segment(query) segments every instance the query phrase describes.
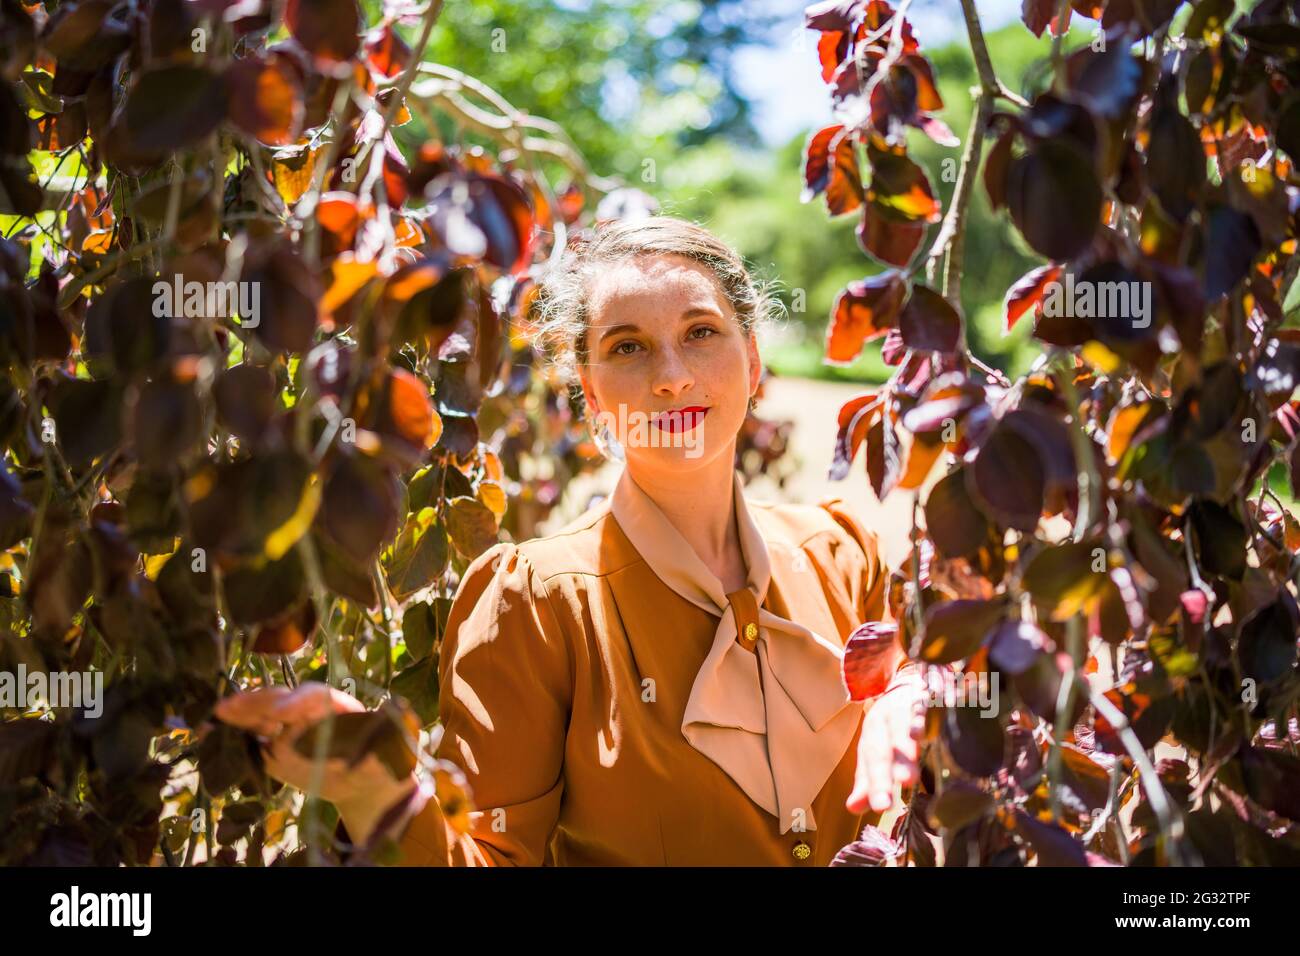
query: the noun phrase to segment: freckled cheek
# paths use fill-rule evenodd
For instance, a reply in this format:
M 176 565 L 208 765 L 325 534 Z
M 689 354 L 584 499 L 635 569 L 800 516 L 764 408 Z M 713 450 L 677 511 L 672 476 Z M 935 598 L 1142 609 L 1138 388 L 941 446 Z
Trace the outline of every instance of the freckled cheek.
M 719 350 L 714 354 L 703 356 L 696 366 L 696 384 L 702 391 L 707 391 L 716 404 L 746 404 L 748 394 L 748 368 L 744 354 Z
M 695 357 L 691 364 L 695 369 L 698 378 L 719 381 L 734 373 L 737 365 L 732 356 L 719 350 L 714 350 Z
M 630 368 L 604 368 L 592 376 L 592 382 L 599 403 L 605 408 L 615 413 L 620 405 L 633 409 L 640 408 L 647 404 L 646 399 L 650 392 L 649 378 L 644 372 Z

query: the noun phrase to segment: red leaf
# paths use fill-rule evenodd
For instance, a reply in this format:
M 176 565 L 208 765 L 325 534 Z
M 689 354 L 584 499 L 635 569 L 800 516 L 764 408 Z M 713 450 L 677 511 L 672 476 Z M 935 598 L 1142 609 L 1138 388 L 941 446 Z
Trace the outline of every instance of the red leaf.
M 1022 20 L 1026 26 L 1035 37 L 1041 37 L 1048 24 L 1054 14 L 1055 0 L 1022 0 Z
M 826 192 L 827 207 L 832 216 L 839 216 L 852 212 L 861 206 L 863 201 L 863 193 L 857 153 L 851 136 L 845 135 L 839 139 L 834 148 L 834 162 Z
M 930 663 L 945 664 L 963 660 L 976 653 L 994 633 L 1007 609 L 1006 600 L 1000 598 L 992 600 L 970 599 L 957 599 L 930 605 L 925 611 L 925 623 L 920 657 Z
M 1047 286 L 1059 279 L 1061 271 L 1060 265 L 1050 264 L 1034 269 L 1020 278 L 1008 291 L 1003 303 L 1004 313 L 1004 333 L 1010 332 L 1018 320 L 1027 312 L 1039 305 L 1046 293 Z
M 141 72 L 127 97 L 122 120 L 122 132 L 130 149 L 143 154 L 172 152 L 194 144 L 212 132 L 225 118 L 228 102 L 227 86 L 224 77 L 205 68 L 181 65 L 162 67 Z
M 960 344 L 962 333 L 962 319 L 957 310 L 935 290 L 919 284 L 914 286 L 910 297 L 898 320 L 898 327 L 907 346 L 919 351 L 955 352 Z
M 892 270 L 879 275 L 852 282 L 838 295 L 832 314 L 827 338 L 825 361 L 832 364 L 850 364 L 857 358 L 865 342 L 886 334 L 895 325 L 907 286 L 905 274 Z
M 386 77 L 395 77 L 405 69 L 410 59 L 411 51 L 409 47 L 396 31 L 391 23 L 386 23 L 370 31 L 366 36 L 364 46 L 367 64 L 374 70 Z
M 1014 137 L 1012 130 L 1008 129 L 999 138 L 989 152 L 983 174 L 983 180 L 992 210 L 996 212 L 1006 204 L 1007 173 L 1012 157 L 1012 149 Z
M 825 191 L 828 209 L 833 216 L 845 214 L 858 208 L 862 204 L 863 193 L 856 152 L 851 137 L 845 134 L 845 126 L 832 125 L 812 134 L 805 149 L 803 202 L 807 202 Z
M 874 202 L 863 205 L 862 217 L 855 231 L 859 246 L 871 256 L 889 265 L 905 267 L 910 263 L 924 237 L 925 225 L 920 222 L 893 221 L 882 216 Z
M 903 152 L 871 148 L 868 153 L 873 175 L 867 198 L 880 207 L 880 213 L 886 217 L 907 221 L 937 222 L 941 218 L 942 208 L 924 170 Z
M 897 643 L 898 625 L 894 622 L 877 621 L 864 623 L 854 630 L 845 644 L 843 662 L 843 675 L 853 701 L 864 701 L 879 696 L 887 687 L 893 675 L 893 665 L 897 659 L 894 650 Z
M 327 64 L 344 62 L 355 56 L 360 47 L 359 28 L 361 17 L 356 0 L 287 0 L 284 13 L 285 24 L 296 40 L 320 61 Z
M 230 117 L 235 126 L 265 145 L 284 146 L 295 142 L 301 130 L 304 114 L 303 92 L 298 74 L 283 57 L 276 55 L 268 57 L 260 55 L 233 62 L 227 73 L 227 81 L 231 90 Z
M 1040 141 L 1029 153 L 1008 163 L 1007 200 L 1013 220 L 1029 245 L 1046 258 L 1062 262 L 1075 257 L 1090 244 L 1099 227 L 1104 195 L 1091 159 L 1066 137 Z
M 1070 833 L 1055 823 L 1042 822 L 1031 817 L 1018 808 L 1014 813 L 1016 831 L 1028 841 L 1036 853 L 1038 866 L 1088 866 L 1088 859 L 1084 849 Z
M 868 431 L 875 423 L 883 411 L 881 397 L 876 391 L 870 391 L 852 398 L 842 406 L 838 414 L 838 431 L 829 478 L 833 480 L 841 480 L 846 477 L 857 451 Z

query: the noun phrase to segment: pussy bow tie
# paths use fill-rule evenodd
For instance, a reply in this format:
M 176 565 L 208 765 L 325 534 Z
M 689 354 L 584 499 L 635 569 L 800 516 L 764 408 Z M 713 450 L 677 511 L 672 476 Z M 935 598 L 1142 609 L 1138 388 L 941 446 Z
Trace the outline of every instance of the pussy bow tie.
M 816 828 L 811 803 L 848 749 L 863 713 L 862 705 L 852 701 L 842 676 L 842 648 L 804 626 L 762 607 L 772 577 L 768 549 L 745 503 L 740 473 L 733 474 L 734 501 L 739 537 L 748 573 L 746 587 L 730 594 L 653 501 L 624 470 L 611 497 L 611 510 L 621 529 L 658 578 L 687 601 L 720 618 L 711 649 L 697 673 L 685 710 L 682 732 L 687 741 L 726 772 L 754 802 L 778 818 L 782 835 L 798 822 L 808 831 Z M 739 641 L 740 621 L 755 622 L 757 632 L 751 640 Z

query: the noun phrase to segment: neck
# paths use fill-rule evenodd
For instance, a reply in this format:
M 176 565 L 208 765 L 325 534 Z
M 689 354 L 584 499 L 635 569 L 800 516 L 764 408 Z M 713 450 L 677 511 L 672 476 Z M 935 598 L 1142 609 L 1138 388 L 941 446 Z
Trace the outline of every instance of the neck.
M 734 496 L 734 455 L 719 455 L 705 468 L 687 471 L 646 473 L 628 462 L 629 475 L 651 499 L 702 560 L 724 583 L 735 576 L 737 564 L 743 570 L 743 557 L 736 522 Z

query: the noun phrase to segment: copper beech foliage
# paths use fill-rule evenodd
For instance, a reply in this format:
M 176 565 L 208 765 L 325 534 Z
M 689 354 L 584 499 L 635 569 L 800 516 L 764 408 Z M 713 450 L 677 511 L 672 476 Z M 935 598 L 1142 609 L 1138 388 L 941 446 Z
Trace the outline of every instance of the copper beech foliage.
M 913 29 L 884 0 L 844 0 L 807 8 L 838 123 L 811 135 L 806 152 L 806 198 L 823 195 L 831 215 L 857 215 L 861 249 L 885 268 L 845 287 L 830 316 L 825 360 L 846 364 L 876 338 L 895 374 L 842 407 L 832 477 L 845 478 L 859 453 L 877 495 L 915 494 L 925 527 L 893 577 L 891 597 L 899 625 L 866 624 L 849 647 L 846 679 L 880 639 L 898 639 L 924 665 L 953 665 L 999 689 L 995 711 L 940 705 L 929 710 L 923 780 L 891 834 L 872 828 L 842 854 L 844 864 L 935 863 L 938 834 L 949 865 L 1300 864 L 1300 673 L 1297 662 L 1300 526 L 1267 482 L 1289 479 L 1291 496 L 1300 496 L 1300 335 L 1294 305 L 1300 178 L 1300 2 L 1263 0 L 1242 16 L 1230 0 L 1074 1 L 1057 23 L 1058 0 L 1024 0 L 1024 22 L 1036 36 L 1082 25 L 1091 43 L 1061 46 L 1045 89 L 1028 100 L 997 94 L 979 180 L 994 210 L 1004 210 L 1027 245 L 1047 260 L 1006 291 L 1005 329 L 1027 322 L 1044 352 L 1028 374 L 1012 382 L 966 352 L 962 310 L 919 276 L 922 238 L 941 213 L 926 172 L 908 158 L 905 135 L 912 127 L 945 144 L 952 136 L 931 114 L 942 106 Z M 1052 296 L 1062 287 L 1101 289 L 1135 293 L 1106 309 Z
M 541 158 L 506 130 L 496 151 L 438 136 L 436 97 L 419 92 L 420 53 L 402 35 L 428 37 L 442 4 L 385 3 L 380 23 L 366 24 L 356 0 L 80 0 L 36 5 L 0 0 L 0 310 L 0 671 L 104 673 L 103 716 L 58 707 L 47 716 L 6 708 L 0 730 L 0 863 L 234 863 L 301 862 L 304 838 L 325 861 L 336 859 L 329 808 L 306 811 L 264 773 L 256 740 L 210 719 L 215 700 L 237 688 L 328 679 L 376 708 L 336 719 L 300 743 L 301 752 L 357 759 L 374 752 L 399 774 L 411 769 L 415 736 L 438 717 L 437 650 L 460 572 L 499 538 L 531 538 L 570 478 L 602 463 L 565 388 L 543 374 L 523 334 L 540 272 L 565 243 L 581 242 L 596 222 L 654 209 L 653 199 L 567 163 L 569 179 L 552 188 L 556 150 Z M 740 444 L 739 465 L 751 476 L 782 460 L 789 424 L 750 418 Z M 160 310 L 155 282 L 256 289 L 256 313 L 185 293 Z M 448 816 L 463 823 L 470 796 L 459 789 L 454 766 L 434 767 Z M 75 176 L 36 178 L 36 160 L 77 168 Z

